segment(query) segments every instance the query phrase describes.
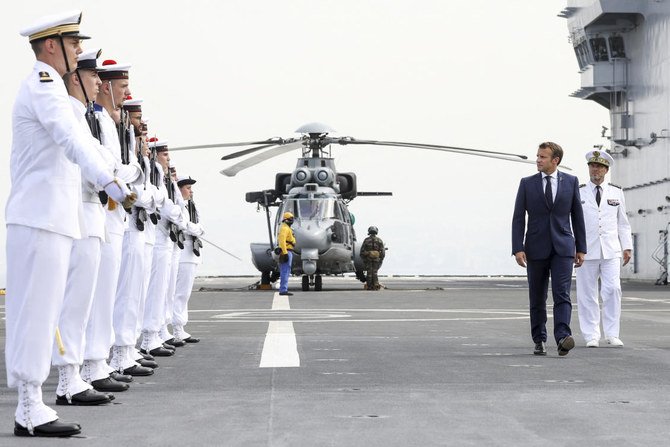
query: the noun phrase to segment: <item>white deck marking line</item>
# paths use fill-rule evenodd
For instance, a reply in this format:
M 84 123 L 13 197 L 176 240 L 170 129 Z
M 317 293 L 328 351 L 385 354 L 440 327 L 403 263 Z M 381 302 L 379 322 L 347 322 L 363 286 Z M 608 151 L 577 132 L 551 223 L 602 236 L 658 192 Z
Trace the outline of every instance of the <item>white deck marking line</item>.
M 264 343 L 259 368 L 300 367 L 300 360 L 297 348 L 297 342 L 292 321 L 270 321 L 268 325 L 268 329 Z M 273 299 L 272 310 L 290 310 L 288 296 L 282 296 L 275 292 Z

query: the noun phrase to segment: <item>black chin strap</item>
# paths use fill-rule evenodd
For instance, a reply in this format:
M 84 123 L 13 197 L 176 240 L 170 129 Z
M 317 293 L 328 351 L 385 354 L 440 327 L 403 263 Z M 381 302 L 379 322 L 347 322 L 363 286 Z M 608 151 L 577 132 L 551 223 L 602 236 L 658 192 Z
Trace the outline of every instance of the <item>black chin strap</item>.
M 85 87 L 80 74 L 80 70 L 79 69 L 75 69 L 75 74 L 77 75 L 81 89 L 82 91 L 87 105 L 91 102 L 89 98 L 85 89 Z
M 63 39 L 62 35 L 57 36 L 59 37 L 60 44 L 65 62 L 66 68 L 66 72 L 68 73 L 71 71 L 69 65 L 69 64 L 66 53 Z

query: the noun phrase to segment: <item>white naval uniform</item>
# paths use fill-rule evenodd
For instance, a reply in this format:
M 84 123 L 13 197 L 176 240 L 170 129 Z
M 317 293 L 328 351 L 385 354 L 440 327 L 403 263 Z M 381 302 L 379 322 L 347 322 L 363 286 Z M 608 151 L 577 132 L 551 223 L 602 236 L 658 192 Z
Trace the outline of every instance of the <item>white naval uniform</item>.
M 204 232 L 200 223 L 187 222 L 186 236 L 183 249 L 180 255 L 175 291 L 174 304 L 172 319 L 173 332 L 175 337 L 181 340 L 191 337 L 190 334 L 184 330 L 184 326 L 188 323 L 188 303 L 192 290 L 197 266 L 202 263 L 202 258 L 193 252 L 193 238 L 202 236 Z M 202 247 L 199 252 L 202 254 Z
M 124 234 L 121 267 L 114 306 L 113 325 L 115 339 L 110 363 L 111 367 L 120 371 L 137 365 L 136 360 L 143 358 L 135 349 L 137 338 L 136 333 L 141 303 L 145 287 L 144 283 L 145 263 L 145 231 L 137 228 L 138 207 L 144 208 L 147 214 L 153 212 L 155 207 L 152 192 L 147 186 L 148 176 L 144 175 L 144 183 L 134 185 L 133 190 L 137 195 L 137 199 L 132 209 L 132 214 L 128 216 L 129 223 Z M 149 219 L 144 224 L 144 229 L 152 225 Z
M 173 248 L 171 264 L 170 277 L 168 288 L 166 293 L 165 316 L 165 320 L 160 332 L 161 340 L 166 341 L 173 338 L 168 329 L 168 325 L 171 324 L 174 307 L 175 292 L 176 288 L 177 276 L 182 249 L 175 244 Z M 186 204 L 181 195 L 177 182 L 173 181 L 173 187 L 175 191 L 175 203 L 180 209 L 183 224 L 187 224 L 189 220 L 185 205 Z M 186 231 L 184 226 L 183 231 Z
M 580 193 L 584 214 L 587 242 L 587 252 L 584 263 L 576 272 L 576 280 L 579 322 L 581 331 L 585 341 L 600 340 L 600 310 L 598 300 L 598 277 L 601 282 L 602 315 L 603 329 L 605 337 L 619 337 L 621 304 L 620 266 L 623 250 L 632 250 L 631 228 L 626 215 L 624 195 L 621 188 L 605 183 L 601 185 L 602 189 L 600 207 L 596 201 L 596 185 L 591 182 L 580 187 Z
M 127 224 L 127 212 L 118 204 L 112 212 L 106 206 L 106 224 L 108 240 L 102 247 L 98 278 L 92 307 L 87 328 L 85 352 L 84 357 L 85 361 L 82 370 L 82 377 L 89 382 L 106 378 L 112 370 L 106 362 L 110 349 L 114 342 L 113 325 L 113 313 L 122 255 L 122 248 L 124 231 Z M 121 164 L 121 150 L 116 126 L 114 121 L 105 109 L 101 108 L 96 114 L 100 122 L 102 142 L 116 161 L 117 176 L 125 183 L 133 184 L 143 179 L 141 168 L 135 163 L 125 165 Z
M 161 346 L 163 341 L 158 335 L 165 323 L 165 313 L 166 297 L 169 286 L 173 251 L 177 245 L 169 238 L 169 222 L 182 225 L 182 216 L 180 208 L 173 201 L 168 198 L 167 189 L 162 182 L 159 189 L 165 198 L 163 205 L 160 210 L 161 218 L 158 223 L 156 231 L 155 243 L 153 249 L 153 257 L 144 313 L 142 330 L 143 334 L 142 348 L 150 351 Z
M 53 349 L 52 364 L 59 367 L 59 381 L 56 395 L 72 395 L 93 388 L 80 377 L 79 369 L 83 362 L 83 357 L 86 329 L 96 283 L 100 261 L 101 245 L 105 240 L 105 213 L 94 185 L 82 179 L 81 183 L 84 218 L 82 229 L 82 238 L 74 241 L 71 253 L 65 296 L 58 323 L 65 353 L 61 354 L 55 344 Z M 84 131 L 91 132 L 85 118 L 86 106 L 76 98 L 70 97 L 73 109 Z M 105 159 L 110 170 L 114 169 L 114 161 L 103 146 L 98 145 L 97 150 L 101 157 Z
M 145 223 L 145 237 L 144 258 L 145 264 L 144 272 L 143 293 L 141 298 L 136 331 L 136 338 L 140 336 L 142 329 L 147 295 L 153 261 L 153 250 L 156 238 L 156 226 L 149 221 L 147 226 Z M 147 188 L 151 191 L 155 206 L 154 212 L 158 212 L 164 203 L 165 198 L 162 192 L 152 184 L 148 183 Z M 149 167 L 146 172 L 150 172 Z M 159 167 L 159 172 L 162 172 Z
M 19 402 L 14 419 L 24 427 L 40 425 L 57 419 L 56 412 L 43 404 L 40 387 L 49 374 L 56 327 L 64 297 L 68 268 L 73 241 L 81 237 L 81 220 L 83 213 L 81 194 L 81 176 L 100 187 L 114 180 L 114 176 L 95 150 L 91 150 L 97 143 L 90 133 L 86 134 L 75 116 L 64 84 L 57 70 L 37 60 L 31 73 L 21 84 L 13 109 L 12 122 L 13 137 L 10 161 L 11 188 L 6 207 L 7 239 L 6 332 L 5 355 L 8 387 L 19 387 Z

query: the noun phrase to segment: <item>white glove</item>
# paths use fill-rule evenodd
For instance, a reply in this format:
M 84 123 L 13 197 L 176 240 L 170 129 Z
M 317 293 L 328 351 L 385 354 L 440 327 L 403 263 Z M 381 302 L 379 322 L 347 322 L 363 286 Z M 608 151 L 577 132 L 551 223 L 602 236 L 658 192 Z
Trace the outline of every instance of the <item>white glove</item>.
M 104 186 L 104 190 L 110 198 L 119 203 L 123 204 L 124 207 L 130 207 L 134 202 L 136 198 L 135 194 L 130 192 L 126 185 L 118 179 L 116 178 Z
M 187 233 L 188 233 L 193 236 L 198 237 L 205 233 L 204 232 L 201 225 L 196 223 L 188 222 L 187 225 Z

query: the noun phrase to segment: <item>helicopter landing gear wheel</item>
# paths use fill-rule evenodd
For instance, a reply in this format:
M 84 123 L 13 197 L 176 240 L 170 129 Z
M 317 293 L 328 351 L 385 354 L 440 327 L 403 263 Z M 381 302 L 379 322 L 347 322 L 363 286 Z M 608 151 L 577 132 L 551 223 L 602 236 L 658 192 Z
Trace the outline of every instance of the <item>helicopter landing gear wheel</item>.
M 314 280 L 314 290 L 317 291 L 321 291 L 322 289 L 322 279 L 321 275 L 315 275 Z
M 310 287 L 310 283 L 309 276 L 305 275 L 303 275 L 302 278 L 302 291 L 309 291 Z

